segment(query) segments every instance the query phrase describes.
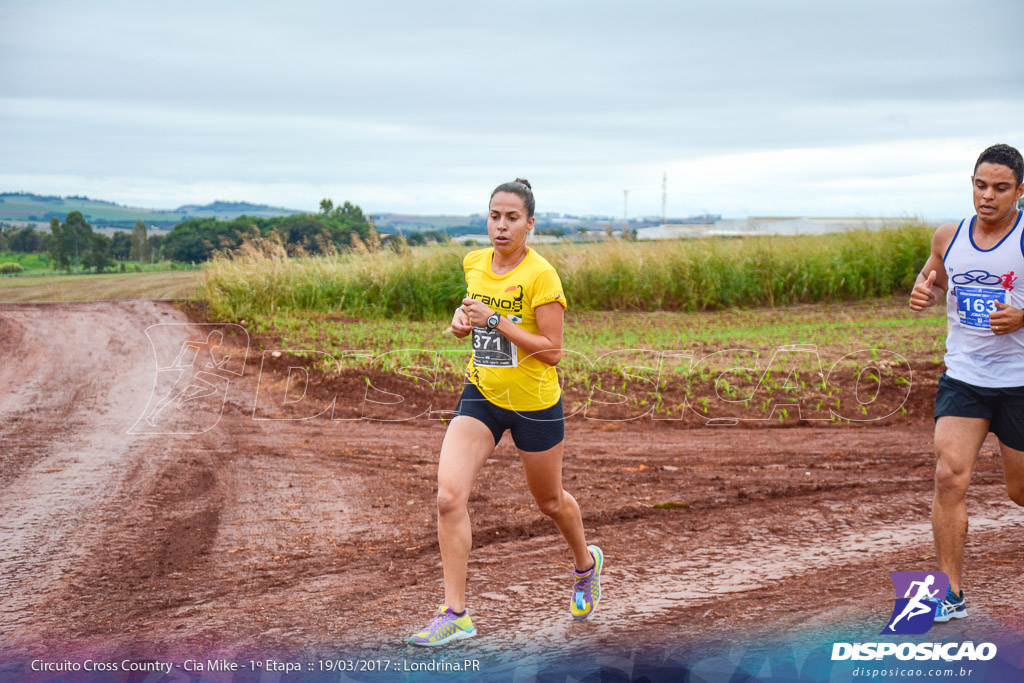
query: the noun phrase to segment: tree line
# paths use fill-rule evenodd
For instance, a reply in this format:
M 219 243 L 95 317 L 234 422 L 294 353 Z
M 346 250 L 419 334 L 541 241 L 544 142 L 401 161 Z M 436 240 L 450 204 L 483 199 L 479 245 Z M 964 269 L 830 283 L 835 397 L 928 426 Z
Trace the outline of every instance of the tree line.
M 348 201 L 336 206 L 331 199 L 325 198 L 320 202 L 319 213 L 264 218 L 243 216 L 230 220 L 211 218 L 190 219 L 179 224 L 166 236 L 162 248 L 162 258 L 196 263 L 208 260 L 217 253 L 235 251 L 246 241 L 260 238 L 280 241 L 290 256 L 325 255 L 348 251 L 374 251 L 388 246 L 399 251 L 409 245 L 421 245 L 430 242 L 448 242 L 447 235 L 436 231 L 412 232 L 405 236 L 381 235 L 359 206 Z
M 148 236 L 145 224 L 139 219 L 131 232 L 117 231 L 110 237 L 94 231 L 81 212 L 71 211 L 62 223 L 56 216 L 50 219 L 50 233 L 45 233 L 29 227 L 0 226 L 0 251 L 24 253 L 45 253 L 53 261 L 55 269 L 67 272 L 89 270 L 100 272 L 116 268 L 119 261 L 138 261 L 140 265 L 153 262 L 163 238 L 159 236 Z
M 318 214 L 296 214 L 287 216 L 263 218 L 244 216 L 224 221 L 214 218 L 190 219 L 179 224 L 167 235 L 162 248 L 162 256 L 172 260 L 198 262 L 209 260 L 217 253 L 230 252 L 240 247 L 244 241 L 260 238 L 278 240 L 292 256 L 320 255 L 349 250 L 373 250 L 381 247 L 381 237 L 359 206 L 347 201 L 336 207 L 330 199 L 323 199 Z
M 329 199 L 322 199 L 318 213 L 264 218 L 244 216 L 229 220 L 221 220 L 213 217 L 192 219 L 179 223 L 166 236 L 148 235 L 146 225 L 139 219 L 131 232 L 117 231 L 110 237 L 94 231 L 80 211 L 69 212 L 63 222 L 54 216 L 50 221 L 50 232 L 46 233 L 27 227 L 0 226 L 0 250 L 30 253 L 46 251 L 58 270 L 70 271 L 92 270 L 100 273 L 117 267 L 119 261 L 137 261 L 142 264 L 163 260 L 196 263 L 208 260 L 218 253 L 235 251 L 247 240 L 272 239 L 281 243 L 292 256 L 331 254 L 346 251 L 375 251 L 387 246 L 399 250 L 431 242 L 447 242 L 447 235 L 438 231 L 412 232 L 407 235 L 380 235 L 359 206 L 347 201 L 337 206 Z
M 153 262 L 155 253 L 160 249 L 161 236 L 148 236 L 146 226 L 141 220 L 137 221 L 131 233 L 120 231 L 115 232 L 112 237 L 94 231 L 81 212 L 73 211 L 68 213 L 63 223 L 53 216 L 50 221 L 50 234 L 42 234 L 41 241 L 56 269 L 67 271 L 91 270 L 100 273 L 117 266 L 118 261 L 137 261 L 140 265 Z

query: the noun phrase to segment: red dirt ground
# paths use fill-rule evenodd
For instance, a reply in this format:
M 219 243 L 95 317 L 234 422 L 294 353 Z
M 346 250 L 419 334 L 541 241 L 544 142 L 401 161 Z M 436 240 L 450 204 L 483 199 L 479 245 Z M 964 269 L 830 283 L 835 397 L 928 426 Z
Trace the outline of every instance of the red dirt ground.
M 129 651 L 139 656 L 167 656 L 201 649 L 205 655 L 352 649 L 402 651 L 405 638 L 424 623 L 443 596 L 433 506 L 436 460 L 445 424 L 422 418 L 402 422 L 252 419 L 258 391 L 274 392 L 274 375 L 259 376 L 261 357 L 251 352 L 243 374 L 187 409 L 167 408 L 151 429 L 138 421 L 173 383 L 176 372 L 165 370 L 185 340 L 207 340 L 208 330 L 168 303 L 136 302 L 0 306 L 0 644 L 6 654 Z M 567 421 L 565 484 L 581 503 L 589 541 L 600 545 L 608 557 L 600 610 L 589 622 L 573 623 L 568 615 L 570 556 L 557 531 L 532 505 L 515 451 L 506 436 L 479 478 L 470 502 L 474 533 L 468 598 L 480 634 L 466 652 L 541 651 L 584 644 L 729 641 L 745 634 L 862 624 L 878 633 L 892 607 L 891 571 L 934 568 L 929 515 L 933 470 L 931 413 L 936 368 L 910 358 L 916 376 L 906 415 L 865 425 L 703 427 L 700 420 L 601 422 L 577 418 Z M 978 460 L 969 497 L 970 524 L 965 576 L 972 616 L 948 629 L 1024 632 L 1024 512 L 1007 499 L 997 445 L 991 436 Z M 361 378 L 310 373 L 311 400 L 364 391 Z M 244 337 L 227 337 L 235 364 L 244 356 Z M 296 363 L 287 357 L 276 361 L 278 370 Z M 386 389 L 388 378 L 373 377 L 374 385 Z

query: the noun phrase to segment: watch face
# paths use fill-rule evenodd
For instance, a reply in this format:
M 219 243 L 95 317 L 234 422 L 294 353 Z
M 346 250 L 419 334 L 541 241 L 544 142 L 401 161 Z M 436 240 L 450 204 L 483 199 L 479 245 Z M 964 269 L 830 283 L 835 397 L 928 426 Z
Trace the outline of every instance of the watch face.
M 497 327 L 500 321 L 500 316 L 495 313 L 487 319 L 487 326 L 492 329 Z

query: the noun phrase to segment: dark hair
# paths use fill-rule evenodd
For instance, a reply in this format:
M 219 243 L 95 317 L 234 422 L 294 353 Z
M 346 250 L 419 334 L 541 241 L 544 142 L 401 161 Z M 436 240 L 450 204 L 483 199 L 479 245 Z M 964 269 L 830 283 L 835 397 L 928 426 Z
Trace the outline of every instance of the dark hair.
M 1013 173 L 1018 187 L 1024 180 L 1024 161 L 1020 152 L 1013 147 L 1005 144 L 996 144 L 984 150 L 978 158 L 974 169 L 975 173 L 982 163 L 998 164 L 1008 167 Z
M 527 218 L 533 218 L 535 209 L 535 201 L 529 181 L 523 178 L 517 178 L 513 181 L 504 183 L 495 188 L 491 195 L 492 200 L 494 195 L 500 192 L 510 193 L 519 196 L 523 201 L 527 214 Z

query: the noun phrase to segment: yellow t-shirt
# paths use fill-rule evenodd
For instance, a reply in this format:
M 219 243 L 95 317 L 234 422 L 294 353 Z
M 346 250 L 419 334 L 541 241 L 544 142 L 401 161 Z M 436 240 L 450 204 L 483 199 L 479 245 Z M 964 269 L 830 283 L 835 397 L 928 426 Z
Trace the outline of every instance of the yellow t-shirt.
M 519 412 L 541 410 L 556 404 L 560 397 L 560 388 L 554 367 L 518 349 L 506 338 L 495 330 L 475 328 L 472 336 L 474 354 L 467 367 L 467 377 L 491 403 L 502 408 Z M 536 307 L 555 301 L 566 307 L 566 301 L 558 275 L 554 268 L 532 248 L 518 266 L 504 275 L 496 275 L 491 267 L 493 247 L 471 252 L 463 259 L 468 297 L 479 300 L 526 331 L 539 334 L 535 312 Z

